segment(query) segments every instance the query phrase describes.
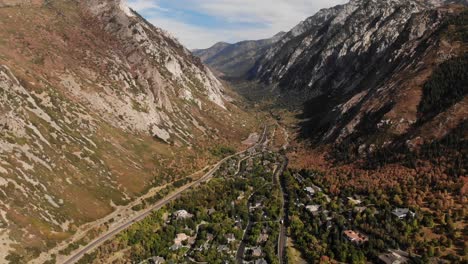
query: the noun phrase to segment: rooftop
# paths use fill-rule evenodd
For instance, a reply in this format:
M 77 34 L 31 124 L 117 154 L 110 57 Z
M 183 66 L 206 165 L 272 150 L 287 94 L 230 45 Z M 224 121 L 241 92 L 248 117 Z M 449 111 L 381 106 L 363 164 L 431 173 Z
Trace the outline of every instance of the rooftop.
M 351 230 L 348 230 L 344 231 L 344 233 L 351 242 L 360 243 L 362 243 L 368 241 L 368 237 L 358 232 Z
M 393 210 L 392 213 L 393 214 L 398 217 L 400 218 L 404 218 L 405 217 L 409 214 L 411 214 L 413 217 L 415 214 L 415 213 L 411 211 L 407 208 L 397 208 Z
M 308 205 L 307 207 L 306 205 L 306 209 L 311 212 L 314 213 L 314 212 L 318 212 L 320 208 L 320 205 Z
M 175 212 L 174 213 L 173 215 L 178 219 L 184 219 L 193 217 L 193 215 L 189 213 L 185 210 L 179 210 Z
M 379 255 L 379 259 L 384 263 L 387 264 L 401 264 L 406 263 L 410 260 L 409 259 L 403 256 L 402 256 L 394 251 L 390 251 L 390 252 L 383 254 Z

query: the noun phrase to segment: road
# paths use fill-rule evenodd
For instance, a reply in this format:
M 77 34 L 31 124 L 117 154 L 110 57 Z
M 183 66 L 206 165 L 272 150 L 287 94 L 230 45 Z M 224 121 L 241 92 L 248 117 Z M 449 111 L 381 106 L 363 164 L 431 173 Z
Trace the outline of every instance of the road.
M 124 223 L 110 230 L 98 237 L 67 259 L 63 264 L 71 264 L 75 263 L 80 259 L 86 254 L 89 253 L 117 234 L 121 232 L 129 227 L 135 223 L 142 221 L 145 218 L 150 215 L 153 211 L 158 210 L 172 201 L 178 198 L 182 193 L 195 186 L 203 182 L 205 182 L 211 179 L 216 171 L 219 169 L 222 164 L 231 158 L 246 153 L 250 150 L 255 148 L 263 144 L 266 139 L 267 128 L 265 126 L 262 136 L 258 142 L 253 146 L 246 150 L 237 153 L 227 157 L 218 162 L 212 169 L 199 179 L 186 185 L 185 185 L 163 199 L 159 201 L 150 207 L 144 210 Z
M 275 176 L 278 183 L 280 187 L 282 202 L 282 208 L 280 218 L 280 233 L 279 231 L 277 250 L 278 250 L 277 254 L 280 264 L 284 263 L 285 257 L 284 253 L 287 245 L 287 232 L 286 228 L 287 216 L 286 199 L 287 199 L 286 195 L 284 191 L 284 187 L 280 177 L 284 172 L 288 165 L 288 159 L 286 155 L 283 156 L 284 159 L 279 170 L 277 172 Z M 285 137 L 285 142 L 281 149 L 287 150 L 289 143 L 289 135 L 287 130 L 277 122 L 275 123 L 283 129 Z
M 283 186 L 280 179 L 280 175 L 282 175 L 288 164 L 288 160 L 285 156 L 280 168 L 277 172 L 276 174 L 276 178 L 280 187 L 282 202 L 281 218 L 280 223 L 280 230 L 278 240 L 278 252 L 277 254 L 279 261 L 280 264 L 284 263 L 284 252 L 286 248 L 287 240 L 286 223 L 285 223 L 287 219 L 285 219 L 286 213 L 286 199 L 284 191 Z

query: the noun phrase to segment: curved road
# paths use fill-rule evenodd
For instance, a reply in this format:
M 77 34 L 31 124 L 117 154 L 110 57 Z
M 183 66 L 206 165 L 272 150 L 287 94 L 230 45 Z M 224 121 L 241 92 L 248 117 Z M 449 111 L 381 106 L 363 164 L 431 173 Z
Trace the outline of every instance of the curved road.
M 86 254 L 92 251 L 117 234 L 121 232 L 129 227 L 135 223 L 141 221 L 148 216 L 155 210 L 158 210 L 172 201 L 178 198 L 181 194 L 189 189 L 194 186 L 211 179 L 216 171 L 220 168 L 221 165 L 229 159 L 236 156 L 246 153 L 250 150 L 254 149 L 259 146 L 263 144 L 266 139 L 266 135 L 267 129 L 265 125 L 265 127 L 262 136 L 258 142 L 253 146 L 246 150 L 237 153 L 227 157 L 218 162 L 214 167 L 201 178 L 182 187 L 178 189 L 178 190 L 159 201 L 146 210 L 144 210 L 139 214 L 133 217 L 126 222 L 108 231 L 97 238 L 63 262 L 63 264 L 71 264 L 75 263 L 80 259 Z

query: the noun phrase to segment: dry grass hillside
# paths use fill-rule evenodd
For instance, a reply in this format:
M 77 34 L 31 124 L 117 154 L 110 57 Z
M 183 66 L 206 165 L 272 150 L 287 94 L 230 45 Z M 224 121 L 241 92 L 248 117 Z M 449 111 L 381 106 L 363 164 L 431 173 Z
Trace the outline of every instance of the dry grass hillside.
M 210 153 L 220 145 L 237 146 L 258 126 L 253 117 L 233 105 L 230 93 L 199 60 L 194 57 L 166 32 L 151 25 L 117 1 L 57 1 L 0 1 L 0 258 L 0 262 L 7 261 L 24 263 L 69 237 L 83 224 L 107 216 L 119 206 L 127 204 L 150 189 L 184 177 L 218 159 Z

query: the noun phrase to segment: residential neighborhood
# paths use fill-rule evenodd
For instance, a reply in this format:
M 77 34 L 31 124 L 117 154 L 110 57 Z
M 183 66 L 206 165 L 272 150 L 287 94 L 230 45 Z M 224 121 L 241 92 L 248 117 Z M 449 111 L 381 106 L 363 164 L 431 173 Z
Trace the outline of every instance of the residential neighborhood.
M 339 195 L 333 195 L 324 184 L 320 172 L 290 172 L 285 175 L 284 183 L 288 196 L 291 236 L 297 247 L 304 250 L 310 257 L 306 260 L 312 263 L 322 261 L 327 258 L 340 259 L 345 263 L 364 263 L 365 259 L 372 259 L 374 263 L 394 264 L 411 263 L 412 259 L 418 258 L 415 254 L 411 255 L 403 249 L 408 243 L 405 237 L 416 233 L 415 220 L 418 214 L 410 208 L 401 207 L 384 204 L 380 201 L 361 193 L 345 190 Z M 316 238 L 330 243 L 320 244 Z M 404 232 L 409 232 L 406 236 Z
M 163 262 L 176 263 L 190 262 L 195 263 L 280 263 L 277 253 L 280 225 L 284 222 L 281 216 L 280 211 L 282 207 L 280 185 L 274 174 L 285 160 L 281 155 L 261 146 L 249 149 L 245 154 L 235 155 L 227 159 L 214 174 L 213 179 L 198 188 L 184 194 L 179 198 L 170 203 L 164 210 L 160 210 L 151 222 L 144 222 L 140 225 L 156 230 L 145 240 L 152 241 L 159 246 L 157 255 L 143 260 L 149 263 Z M 140 233 L 129 231 L 128 235 L 131 240 Z

